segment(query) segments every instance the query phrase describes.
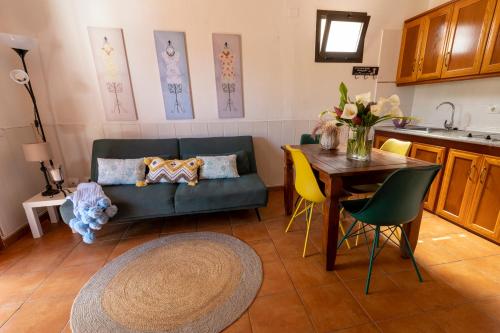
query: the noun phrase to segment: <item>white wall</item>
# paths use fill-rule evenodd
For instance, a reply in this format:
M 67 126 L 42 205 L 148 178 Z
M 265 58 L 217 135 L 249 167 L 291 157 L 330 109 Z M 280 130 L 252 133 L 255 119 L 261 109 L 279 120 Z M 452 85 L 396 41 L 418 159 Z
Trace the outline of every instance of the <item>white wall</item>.
M 500 78 L 483 79 L 416 86 L 412 111 L 412 115 L 420 119 L 422 124 L 441 127 L 446 119 L 450 119 L 450 107 L 444 106 L 437 111 L 434 109 L 438 104 L 444 101 L 451 101 L 456 105 L 455 124 L 458 128 L 470 130 L 500 132 L 500 114 L 493 114 L 489 113 L 489 108 L 494 104 L 498 110 L 500 107 Z
M 490 107 L 495 105 L 498 110 L 500 107 L 500 78 L 491 78 L 487 79 L 482 79 L 415 86 L 415 91 L 412 109 L 412 115 L 420 119 L 423 125 L 442 127 L 445 120 L 450 118 L 450 113 L 449 108 L 445 107 L 439 111 L 434 110 L 436 106 L 443 101 L 450 101 L 456 105 L 457 112 L 455 119 L 455 124 L 461 129 L 484 131 L 500 132 L 500 114 L 492 114 L 488 112 Z M 429 9 L 433 8 L 443 3 L 447 2 L 447 0 L 429 0 Z
M 302 0 L 219 0 L 215 1 L 195 0 L 111 0 L 107 1 L 91 0 L 0 0 L 0 18 L 9 32 L 33 35 L 39 38 L 43 72 L 47 83 L 48 97 L 68 174 L 85 179 L 88 175 L 91 142 L 96 138 L 163 137 L 237 135 L 250 134 L 255 136 L 259 172 L 268 186 L 282 184 L 281 144 L 297 142 L 301 133 L 308 132 L 320 111 L 338 102 L 338 84 L 344 80 L 354 94 L 369 91 L 375 92 L 376 80 L 355 80 L 351 75 L 352 64 L 320 64 L 314 62 L 315 15 L 317 9 L 365 11 L 371 15 L 365 46 L 364 65 L 378 65 L 382 29 L 401 29 L 402 19 L 413 15 L 427 8 L 427 1 L 375 0 L 352 1 Z M 87 34 L 87 26 L 123 27 L 139 121 L 115 123 L 105 121 Z M 154 47 L 153 33 L 155 29 L 186 31 L 195 118 L 191 121 L 169 121 L 165 119 Z M 245 119 L 221 121 L 217 119 L 215 84 L 211 44 L 211 32 L 238 33 L 242 35 Z M 5 74 L 7 68 L 1 67 L 0 71 Z

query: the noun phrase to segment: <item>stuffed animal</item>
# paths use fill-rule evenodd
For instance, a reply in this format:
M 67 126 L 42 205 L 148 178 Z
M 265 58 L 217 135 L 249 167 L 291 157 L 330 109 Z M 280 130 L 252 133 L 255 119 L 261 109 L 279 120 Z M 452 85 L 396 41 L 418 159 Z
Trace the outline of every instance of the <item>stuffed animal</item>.
M 110 200 L 104 193 L 104 192 L 99 184 L 93 182 L 89 183 L 78 184 L 76 192 L 69 196 L 67 200 L 72 200 L 74 207 L 74 218 L 70 220 L 69 225 L 72 229 L 82 235 L 83 242 L 90 244 L 94 242 L 95 238 L 94 230 L 100 230 L 104 224 L 108 222 L 110 218 L 116 215 L 118 208 L 114 205 L 112 205 Z

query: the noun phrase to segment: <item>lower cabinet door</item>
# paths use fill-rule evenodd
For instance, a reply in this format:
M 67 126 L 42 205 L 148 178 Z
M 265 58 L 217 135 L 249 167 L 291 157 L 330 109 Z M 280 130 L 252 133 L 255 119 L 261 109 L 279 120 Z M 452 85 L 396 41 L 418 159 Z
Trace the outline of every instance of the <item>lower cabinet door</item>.
M 381 135 L 375 135 L 373 147 L 378 149 L 390 138 Z
M 411 151 L 410 156 L 417 159 L 433 163 L 442 165 L 444 162 L 444 160 L 446 149 L 445 147 L 430 145 L 418 143 L 413 143 Z M 438 194 L 439 186 L 441 179 L 443 170 L 441 170 L 437 175 L 430 188 L 426 198 L 424 202 L 424 208 L 430 211 L 434 212 L 434 210 Z
M 487 237 L 500 242 L 500 157 L 485 156 L 480 169 L 479 177 L 472 199 L 471 209 L 467 221 L 467 227 Z
M 461 224 L 465 226 L 466 220 L 475 186 L 479 177 L 479 165 L 483 155 L 452 149 L 450 149 L 448 155 L 436 211 L 437 214 L 454 222 Z

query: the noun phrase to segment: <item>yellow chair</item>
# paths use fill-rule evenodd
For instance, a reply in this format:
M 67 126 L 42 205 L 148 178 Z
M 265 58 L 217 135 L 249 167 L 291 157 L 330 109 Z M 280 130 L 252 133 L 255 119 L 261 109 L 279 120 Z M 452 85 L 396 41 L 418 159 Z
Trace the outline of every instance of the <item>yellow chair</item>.
M 407 141 L 403 141 L 392 138 L 391 138 L 384 142 L 380 148 L 380 150 L 398 154 L 400 155 L 407 156 L 411 147 L 411 142 Z
M 288 145 L 285 148 L 290 152 L 295 168 L 295 191 L 299 194 L 300 198 L 292 217 L 285 231 L 288 232 L 296 217 L 304 213 L 306 218 L 306 235 L 303 252 L 303 257 L 305 257 L 313 210 L 314 206 L 318 204 L 323 204 L 326 199 L 319 187 L 310 165 L 306 157 L 301 150 L 293 148 Z M 340 227 L 343 235 L 345 235 L 345 231 L 341 223 Z M 304 204 L 304 208 L 300 209 L 303 202 Z

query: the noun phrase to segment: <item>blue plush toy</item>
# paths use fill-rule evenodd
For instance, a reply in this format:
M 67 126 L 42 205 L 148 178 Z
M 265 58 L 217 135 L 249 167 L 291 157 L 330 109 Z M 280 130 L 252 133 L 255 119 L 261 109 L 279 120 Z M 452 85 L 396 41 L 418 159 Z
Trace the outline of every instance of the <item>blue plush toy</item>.
M 116 215 L 117 211 L 117 207 L 111 204 L 110 200 L 103 191 L 100 185 L 94 182 L 78 184 L 76 192 L 75 192 L 67 198 L 73 202 L 74 209 L 73 211 L 75 218 L 70 220 L 69 225 L 72 229 L 82 235 L 83 242 L 89 244 L 93 243 L 95 239 L 94 230 L 100 230 L 104 224 L 108 222 L 110 218 Z

